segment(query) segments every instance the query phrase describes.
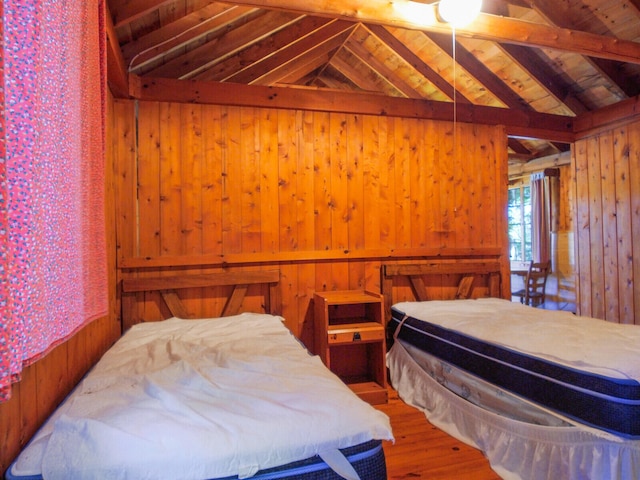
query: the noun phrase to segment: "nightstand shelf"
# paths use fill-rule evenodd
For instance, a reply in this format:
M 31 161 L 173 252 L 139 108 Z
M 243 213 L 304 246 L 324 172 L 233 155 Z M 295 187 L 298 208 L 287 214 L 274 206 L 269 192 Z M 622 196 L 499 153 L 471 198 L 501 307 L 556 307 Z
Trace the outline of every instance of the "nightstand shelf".
M 325 364 L 345 382 L 358 395 L 367 402 L 374 404 L 384 403 L 388 401 L 385 358 L 386 350 L 383 320 L 383 298 L 380 294 L 357 290 L 317 292 L 314 297 L 315 350 Z

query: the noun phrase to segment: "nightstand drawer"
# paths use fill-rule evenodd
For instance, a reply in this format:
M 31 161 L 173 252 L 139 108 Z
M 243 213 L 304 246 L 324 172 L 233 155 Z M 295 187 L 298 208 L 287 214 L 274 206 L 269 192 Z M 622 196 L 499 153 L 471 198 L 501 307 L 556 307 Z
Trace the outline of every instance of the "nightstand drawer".
M 374 322 L 361 322 L 359 323 L 333 325 L 329 326 L 327 334 L 328 342 L 331 345 L 363 342 L 363 343 L 383 340 L 385 335 L 384 329 L 380 323 Z

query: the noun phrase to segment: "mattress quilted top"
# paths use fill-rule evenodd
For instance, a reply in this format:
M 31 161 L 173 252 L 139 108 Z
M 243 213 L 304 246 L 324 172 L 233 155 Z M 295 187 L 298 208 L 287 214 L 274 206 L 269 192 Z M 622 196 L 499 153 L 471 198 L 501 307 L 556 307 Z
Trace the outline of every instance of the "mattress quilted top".
M 569 312 L 537 309 L 507 300 L 494 298 L 463 300 L 414 302 L 402 302 L 394 305 L 394 309 L 414 318 L 424 320 L 451 330 L 455 330 L 487 342 L 577 369 L 613 378 L 640 381 L 640 326 L 617 324 L 589 317 L 577 316 Z

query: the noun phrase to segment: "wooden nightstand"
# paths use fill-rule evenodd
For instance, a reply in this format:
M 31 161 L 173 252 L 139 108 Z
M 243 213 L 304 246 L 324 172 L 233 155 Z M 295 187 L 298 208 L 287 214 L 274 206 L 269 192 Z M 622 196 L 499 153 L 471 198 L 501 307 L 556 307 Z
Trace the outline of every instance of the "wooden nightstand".
M 328 368 L 339 376 L 362 399 L 372 404 L 386 403 L 388 399 L 385 356 L 386 352 L 383 310 L 383 298 L 381 294 L 358 290 L 317 292 L 314 297 L 315 350 Z

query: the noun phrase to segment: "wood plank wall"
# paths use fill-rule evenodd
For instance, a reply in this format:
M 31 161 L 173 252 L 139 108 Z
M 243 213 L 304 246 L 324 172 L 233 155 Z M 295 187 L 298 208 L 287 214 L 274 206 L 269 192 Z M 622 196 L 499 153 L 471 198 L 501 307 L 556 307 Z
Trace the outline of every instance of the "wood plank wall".
M 577 267 L 578 310 L 580 314 L 627 324 L 640 324 L 640 252 L 637 248 L 640 243 L 640 127 L 640 120 L 589 135 L 575 143 L 573 160 L 576 198 L 575 236 Z
M 111 166 L 107 163 L 106 176 L 106 190 L 107 236 L 109 283 L 109 314 L 92 322 L 67 341 L 58 346 L 42 359 L 22 371 L 22 380 L 13 386 L 11 399 L 5 403 L 0 403 L 0 472 L 3 476 L 6 469 L 43 422 L 102 355 L 120 336 L 121 329 L 118 317 L 116 300 L 115 217 L 112 171 Z M 113 102 L 110 96 L 107 103 L 107 119 L 113 118 L 112 110 Z M 107 138 L 111 138 L 113 124 L 108 121 L 106 130 Z M 107 158 L 111 157 L 112 142 L 107 141 Z
M 454 136 L 452 123 L 407 118 L 280 109 L 115 100 L 114 119 L 120 140 L 114 149 L 116 172 L 118 263 L 121 277 L 151 274 L 166 270 L 211 271 L 231 265 L 253 268 L 277 267 L 281 270 L 282 312 L 290 329 L 307 344 L 312 346 L 312 309 L 309 304 L 315 290 L 362 289 L 380 290 L 380 262 L 388 259 L 443 258 L 453 261 L 462 257 L 488 255 L 504 261 L 506 278 L 508 269 L 505 215 L 507 175 L 506 135 L 503 127 L 459 124 Z M 194 297 L 186 302 L 195 314 L 215 313 L 215 309 Z M 153 301 L 142 301 L 143 315 L 160 315 Z M 507 298 L 510 284 L 506 280 L 504 290 Z

